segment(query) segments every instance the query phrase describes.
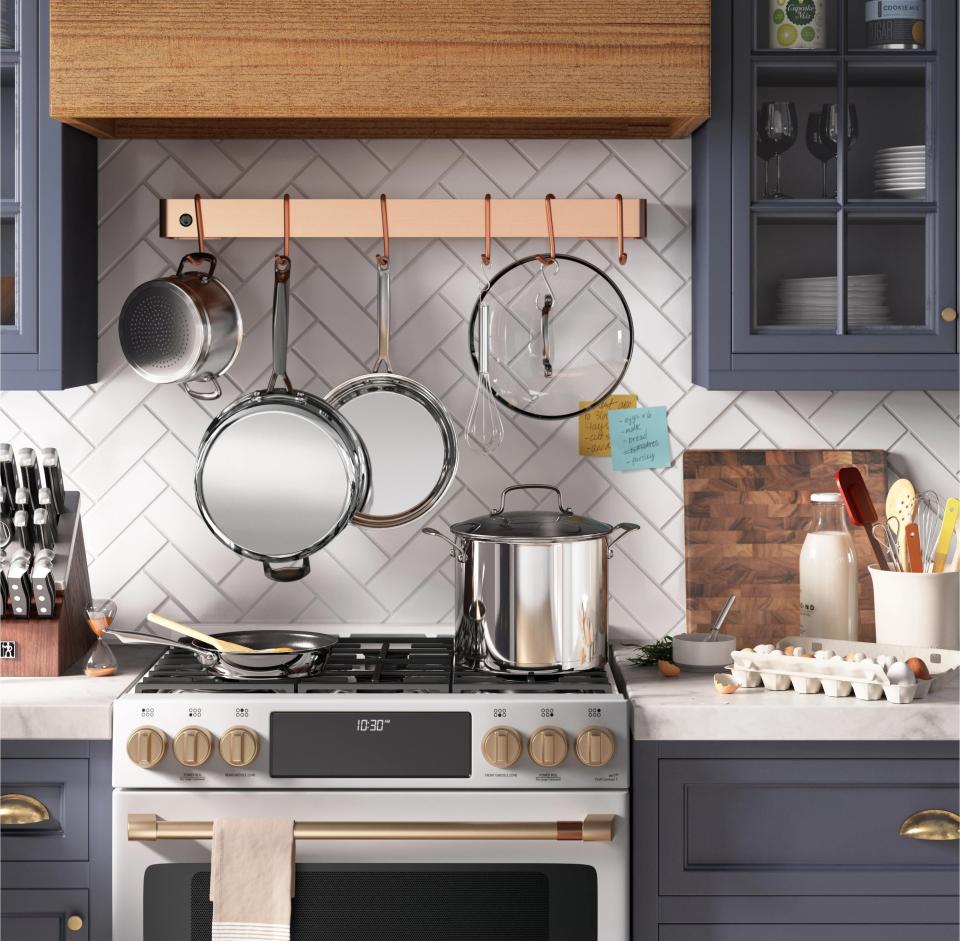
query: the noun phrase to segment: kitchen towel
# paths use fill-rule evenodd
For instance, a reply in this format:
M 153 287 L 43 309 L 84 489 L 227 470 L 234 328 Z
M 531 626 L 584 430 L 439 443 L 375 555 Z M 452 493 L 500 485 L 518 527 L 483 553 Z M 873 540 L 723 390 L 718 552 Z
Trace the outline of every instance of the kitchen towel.
M 295 860 L 294 824 L 292 819 L 220 818 L 214 821 L 211 866 L 210 898 L 213 904 L 212 941 L 290 941 L 291 898 L 294 890 Z

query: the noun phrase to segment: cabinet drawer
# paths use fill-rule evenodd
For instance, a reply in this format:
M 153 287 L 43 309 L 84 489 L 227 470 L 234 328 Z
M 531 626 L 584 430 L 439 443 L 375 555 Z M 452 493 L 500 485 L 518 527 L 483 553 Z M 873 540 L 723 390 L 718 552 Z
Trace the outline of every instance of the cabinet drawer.
M 88 891 L 79 889 L 63 890 L 3 890 L 0 894 L 2 936 L 4 941 L 88 941 L 89 936 L 88 915 Z M 67 923 L 71 917 L 79 918 L 79 922 Z
M 958 925 L 934 925 L 906 926 L 899 924 L 826 924 L 804 925 L 760 924 L 741 924 L 709 925 L 660 925 L 659 930 L 659 941 L 770 941 L 775 938 L 779 941 L 809 941 L 813 936 L 819 941 L 901 941 L 905 937 L 922 941 L 957 941 Z
M 0 765 L 0 788 L 3 794 L 17 793 L 33 797 L 46 807 L 53 823 L 34 828 L 30 824 L 5 826 L 0 841 L 0 857 L 4 862 L 83 861 L 88 859 L 88 783 L 89 761 L 84 758 L 57 759 L 5 758 Z
M 924 842 L 899 836 L 901 821 L 921 809 L 942 808 L 958 812 L 958 765 L 950 760 L 713 759 L 705 760 L 664 760 L 659 763 L 660 822 L 660 895 L 900 895 L 923 896 L 957 895 L 958 842 Z

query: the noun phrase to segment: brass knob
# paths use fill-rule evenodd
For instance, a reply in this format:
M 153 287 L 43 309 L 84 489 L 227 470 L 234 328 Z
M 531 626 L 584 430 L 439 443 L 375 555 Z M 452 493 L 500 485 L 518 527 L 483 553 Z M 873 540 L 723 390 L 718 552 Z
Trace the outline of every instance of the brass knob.
M 140 767 L 146 769 L 152 768 L 158 764 L 166 754 L 167 744 L 167 737 L 163 731 L 151 726 L 143 726 L 134 730 L 128 738 L 127 743 L 127 753 L 131 760 Z
M 940 311 L 942 320 L 949 323 L 955 321 L 957 318 L 957 310 L 952 307 L 946 307 Z
M 70 915 L 66 920 L 66 926 L 69 931 L 73 932 L 80 931 L 84 926 L 83 918 L 79 915 Z
M 259 738 L 256 732 L 244 726 L 235 726 L 226 730 L 220 737 L 219 749 L 222 759 L 228 764 L 234 767 L 245 767 L 251 764 L 256 758 L 259 751 Z
M 532 761 L 541 767 L 550 768 L 556 767 L 563 763 L 567 756 L 568 750 L 568 743 L 566 735 L 561 729 L 554 727 L 542 727 L 533 732 L 528 743 L 528 752 Z
M 908 817 L 902 824 L 899 831 L 900 835 L 908 838 L 927 841 L 949 841 L 960 840 L 960 815 L 952 811 L 941 809 L 930 809 L 917 812 Z
M 615 752 L 615 738 L 608 728 L 597 726 L 592 726 L 584 729 L 578 734 L 575 744 L 575 752 L 578 759 L 583 765 L 592 768 L 599 768 L 604 766 L 612 759 Z
M 0 822 L 3 826 L 12 825 L 27 825 L 49 820 L 50 816 L 49 811 L 43 803 L 32 796 L 16 793 L 0 794 Z
M 513 766 L 520 758 L 523 746 L 521 734 L 514 729 L 503 725 L 489 730 L 484 737 L 481 744 L 481 751 L 486 761 L 493 766 L 504 769 Z
M 189 726 L 180 730 L 174 739 L 173 748 L 174 755 L 181 765 L 189 768 L 202 766 L 210 757 L 213 751 L 213 737 L 209 731 L 201 727 Z

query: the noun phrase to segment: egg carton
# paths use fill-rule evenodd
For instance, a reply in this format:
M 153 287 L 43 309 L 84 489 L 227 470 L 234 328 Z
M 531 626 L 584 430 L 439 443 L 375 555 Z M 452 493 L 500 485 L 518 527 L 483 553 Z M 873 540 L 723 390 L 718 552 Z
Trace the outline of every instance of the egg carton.
M 733 651 L 733 665 L 728 668 L 740 685 L 748 688 L 762 686 L 767 689 L 781 691 L 792 687 L 797 694 L 814 694 L 822 692 L 830 697 L 845 697 L 852 694 L 861 700 L 874 701 L 884 698 L 891 702 L 905 704 L 924 698 L 928 693 L 956 683 L 960 670 L 960 652 L 928 648 L 919 650 L 907 647 L 797 636 L 784 638 L 775 646 L 761 644 L 759 650 Z M 901 663 L 916 655 L 925 661 L 931 678 L 907 684 L 892 682 L 879 659 Z M 782 651 L 792 646 L 814 654 L 814 658 L 787 655 Z M 831 658 L 817 657 L 818 652 L 833 652 Z

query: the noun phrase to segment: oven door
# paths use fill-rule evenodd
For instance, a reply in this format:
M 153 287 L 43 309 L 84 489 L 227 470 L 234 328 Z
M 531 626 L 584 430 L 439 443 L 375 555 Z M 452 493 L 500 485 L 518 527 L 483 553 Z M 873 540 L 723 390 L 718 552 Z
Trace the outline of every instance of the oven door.
M 311 792 L 299 791 L 223 792 L 119 791 L 114 792 L 114 937 L 130 941 L 206 941 L 210 939 L 212 910 L 209 900 L 209 841 L 189 839 L 127 840 L 129 815 L 150 814 L 167 821 L 211 821 L 219 815 L 285 817 L 301 821 L 348 821 L 365 824 L 406 822 L 497 823 L 516 824 L 582 820 L 589 814 L 614 815 L 613 834 L 609 841 L 470 838 L 467 826 L 453 839 L 375 839 L 341 839 L 303 839 L 296 842 L 297 875 L 291 927 L 291 941 L 628 941 L 629 820 L 626 792 Z

